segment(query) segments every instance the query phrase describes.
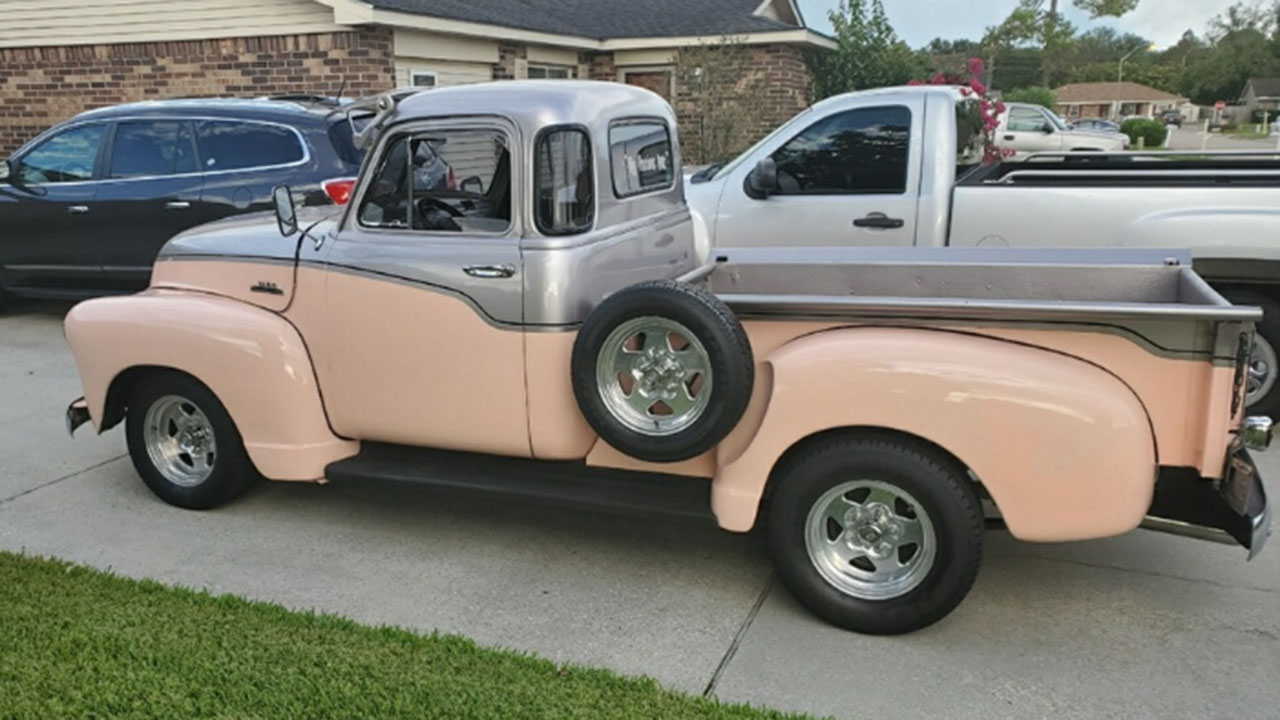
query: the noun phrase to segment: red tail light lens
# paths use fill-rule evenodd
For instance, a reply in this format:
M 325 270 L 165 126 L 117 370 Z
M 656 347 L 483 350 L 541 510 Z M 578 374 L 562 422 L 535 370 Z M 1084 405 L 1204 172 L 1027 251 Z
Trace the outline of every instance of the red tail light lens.
M 455 190 L 457 189 L 455 173 L 452 167 L 449 167 L 447 177 L 447 185 L 449 190 Z
M 322 188 L 331 200 L 338 205 L 345 205 L 350 201 L 357 179 L 355 178 L 340 178 L 327 180 L 322 182 Z

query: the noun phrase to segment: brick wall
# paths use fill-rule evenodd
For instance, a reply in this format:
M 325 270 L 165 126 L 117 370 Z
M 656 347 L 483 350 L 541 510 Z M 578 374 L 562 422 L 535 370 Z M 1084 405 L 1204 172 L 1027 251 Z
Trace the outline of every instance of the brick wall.
M 762 81 L 766 89 L 755 118 L 750 145 L 760 138 L 811 104 L 812 81 L 803 49 L 792 45 L 764 45 L 752 48 L 753 63 L 762 75 Z
M 604 81 L 616 81 L 618 77 L 613 52 L 579 52 L 579 66 L 586 68 L 585 79 Z
M 517 61 L 527 58 L 527 45 L 505 42 L 500 42 L 499 47 L 499 62 L 493 66 L 493 80 L 509 80 L 518 78 Z
M 193 96 L 257 96 L 289 92 L 336 93 L 345 81 L 344 95 L 358 96 L 395 87 L 392 32 L 389 28 L 368 28 L 351 32 L 191 41 L 27 48 L 0 48 L 0 157 L 5 155 L 46 128 L 87 109 L 132 101 Z

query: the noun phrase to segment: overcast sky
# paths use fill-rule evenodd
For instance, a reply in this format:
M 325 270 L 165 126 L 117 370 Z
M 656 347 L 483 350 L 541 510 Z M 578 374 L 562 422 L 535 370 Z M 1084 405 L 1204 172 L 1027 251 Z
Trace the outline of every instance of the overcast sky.
M 897 33 L 913 47 L 920 47 L 935 37 L 980 39 L 986 27 L 997 24 L 1005 18 L 1018 3 L 1014 0 L 883 0 L 888 16 Z M 1162 48 L 1172 44 L 1189 28 L 1202 35 L 1209 20 L 1232 4 L 1236 0 L 1141 0 L 1136 10 L 1121 18 L 1090 22 L 1066 0 L 1062 0 L 1068 18 L 1082 29 L 1099 25 L 1109 25 L 1122 32 L 1133 32 L 1153 40 Z M 838 5 L 838 0 L 798 0 L 807 22 L 817 29 L 830 32 L 827 12 Z

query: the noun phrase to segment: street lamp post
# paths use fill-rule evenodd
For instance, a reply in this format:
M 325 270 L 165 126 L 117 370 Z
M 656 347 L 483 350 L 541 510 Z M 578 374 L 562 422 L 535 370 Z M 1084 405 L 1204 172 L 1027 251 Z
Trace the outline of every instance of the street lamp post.
M 1133 55 L 1145 46 L 1139 46 L 1134 48 L 1122 57 L 1119 61 L 1114 114 L 1117 123 L 1121 118 L 1121 112 L 1123 72 L 1124 63 Z

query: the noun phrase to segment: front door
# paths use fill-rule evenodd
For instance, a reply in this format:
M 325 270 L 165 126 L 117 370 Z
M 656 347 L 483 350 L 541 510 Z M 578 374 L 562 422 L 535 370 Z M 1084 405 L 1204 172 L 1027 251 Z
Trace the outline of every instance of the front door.
M 103 270 L 108 282 L 117 290 L 136 290 L 148 285 L 152 266 L 161 247 L 173 236 L 199 223 L 194 210 L 200 199 L 202 186 L 191 123 L 183 120 L 162 119 L 117 122 L 110 147 L 105 176 L 99 185 L 95 229 L 108 250 Z
M 908 246 L 914 244 L 920 159 L 913 157 L 912 134 L 919 136 L 922 119 L 921 107 L 897 104 L 852 109 L 823 117 L 793 136 L 777 138 L 735 169 L 726 181 L 715 228 L 716 246 L 731 247 L 790 244 L 797 246 Z M 771 157 L 777 165 L 778 184 L 767 198 L 757 200 L 747 195 L 744 186 L 747 175 L 763 157 Z
M 303 242 L 303 268 L 315 258 L 325 275 L 322 320 L 326 332 L 317 369 L 333 428 L 343 436 L 364 440 L 523 456 L 530 455 L 525 395 L 521 223 L 513 201 L 523 176 L 512 152 L 514 129 L 493 119 L 417 124 L 384 138 L 339 231 L 317 251 L 313 242 Z M 468 182 L 458 189 L 435 181 L 439 162 Z
M 1009 112 L 1003 127 L 998 130 L 1000 146 L 1014 149 L 1017 157 L 1023 157 L 1031 153 L 1061 150 L 1062 138 L 1054 123 L 1039 109 L 1031 107 L 1013 107 Z
M 94 202 L 97 188 L 96 171 L 108 128 L 106 123 L 90 123 L 69 128 L 51 136 L 14 160 L 11 176 L 0 188 L 0 278 L 5 286 L 57 290 L 95 290 L 101 288 L 105 247 L 95 231 L 98 213 Z

